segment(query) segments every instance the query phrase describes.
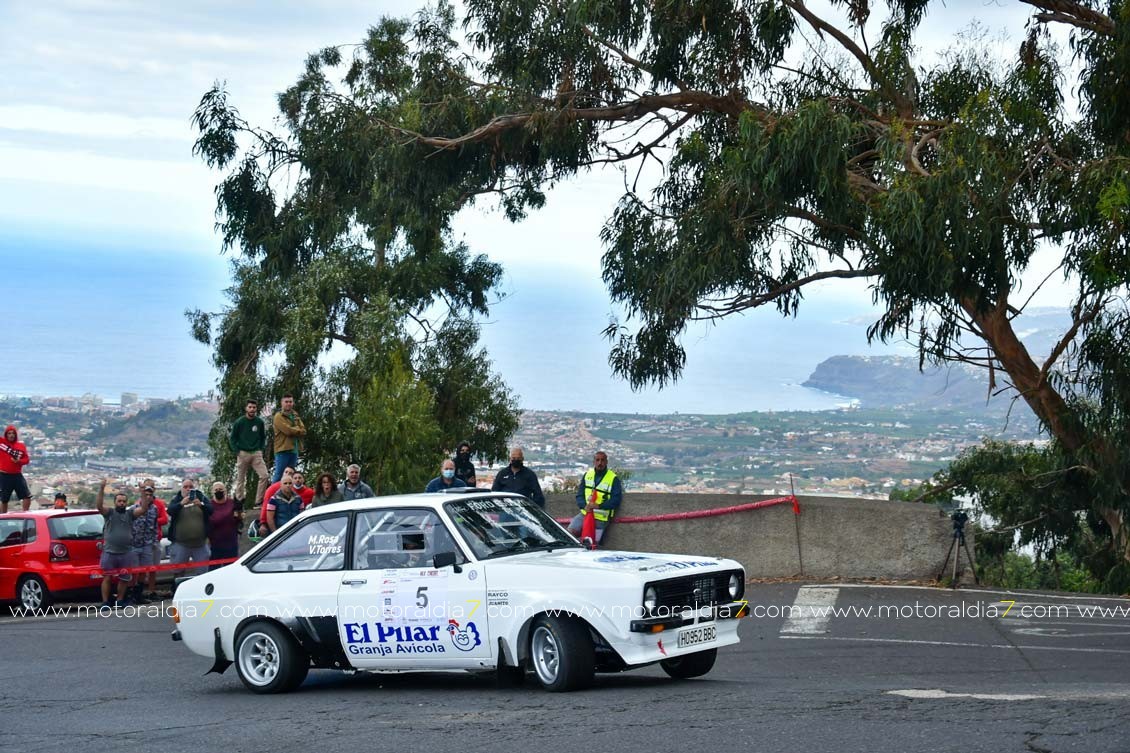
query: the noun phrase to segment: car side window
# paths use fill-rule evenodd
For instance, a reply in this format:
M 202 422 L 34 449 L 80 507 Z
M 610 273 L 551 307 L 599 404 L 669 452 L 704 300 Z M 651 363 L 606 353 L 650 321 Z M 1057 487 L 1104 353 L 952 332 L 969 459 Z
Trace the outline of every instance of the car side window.
M 0 520 L 0 547 L 20 545 L 24 543 L 23 527 L 24 523 L 24 519 L 9 519 L 5 520 Z
M 25 543 L 31 543 L 35 541 L 37 537 L 37 521 L 32 519 L 25 520 L 24 531 L 24 539 Z
M 358 513 L 354 534 L 353 570 L 431 567 L 436 553 L 455 552 L 459 563 L 466 561 L 441 519 L 433 511 L 418 509 L 387 509 Z
M 348 514 L 340 514 L 307 520 L 292 531 L 286 533 L 285 538 L 278 542 L 249 568 L 252 572 L 260 573 L 328 571 L 341 570 L 345 562 L 345 545 L 348 526 Z

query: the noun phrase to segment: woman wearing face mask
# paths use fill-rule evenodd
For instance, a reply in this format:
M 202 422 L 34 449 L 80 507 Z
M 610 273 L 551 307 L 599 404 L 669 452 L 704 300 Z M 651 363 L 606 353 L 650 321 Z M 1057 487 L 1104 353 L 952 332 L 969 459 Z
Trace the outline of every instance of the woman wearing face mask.
M 315 493 L 310 505 L 312 507 L 343 501 L 344 498 L 333 476 L 328 473 L 322 473 L 318 477 L 314 487 Z
M 455 488 L 463 488 L 468 485 L 456 476 L 455 468 L 455 464 L 451 459 L 443 460 L 441 468 L 441 475 L 431 480 L 427 485 L 425 489 L 425 493 L 431 493 L 440 492 Z
M 212 510 L 210 518 L 209 540 L 212 559 L 231 559 L 239 556 L 238 545 L 239 533 L 242 521 L 242 510 L 237 507 L 234 498 L 227 496 L 225 484 L 216 481 L 212 488 Z M 223 565 L 213 565 L 209 569 L 216 569 Z

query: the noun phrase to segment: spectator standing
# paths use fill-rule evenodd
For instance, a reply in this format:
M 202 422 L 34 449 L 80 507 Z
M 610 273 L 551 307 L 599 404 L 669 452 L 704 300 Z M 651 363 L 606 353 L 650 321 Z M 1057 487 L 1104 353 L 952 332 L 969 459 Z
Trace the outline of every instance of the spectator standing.
M 327 504 L 343 501 L 344 497 L 337 485 L 336 481 L 332 475 L 328 473 L 322 473 L 317 479 L 315 486 L 315 494 L 311 502 L 311 506 L 316 507 Z
M 132 509 L 128 509 L 128 497 L 123 490 L 115 494 L 113 508 L 106 508 L 104 503 L 105 491 L 110 479 L 104 479 L 97 494 L 95 508 L 104 517 L 103 542 L 100 564 L 103 575 L 101 586 L 102 606 L 109 608 L 125 605 L 125 593 L 133 577 L 129 570 L 137 566 L 137 560 L 132 550 L 133 533 L 132 526 L 134 518 L 141 514 L 141 506 L 136 506 Z M 111 600 L 111 584 L 115 576 L 118 580 L 116 600 Z
M 267 525 L 269 532 L 273 533 L 299 514 L 302 507 L 301 497 L 293 490 L 293 478 L 283 478 L 279 490 L 271 499 L 267 506 Z
M 441 465 L 441 471 L 439 476 L 431 480 L 427 485 L 425 489 L 425 493 L 435 493 L 454 488 L 466 488 L 468 485 L 461 479 L 457 477 L 455 463 L 453 460 L 447 459 Z
M 471 447 L 468 441 L 462 441 L 457 448 L 454 460 L 455 477 L 463 481 L 466 486 L 473 487 L 477 486 L 476 470 L 471 457 Z
M 536 473 L 524 465 L 524 453 L 522 447 L 514 447 L 510 453 L 510 464 L 499 471 L 494 480 L 490 490 L 494 491 L 513 492 L 525 496 L 543 509 L 545 508 L 545 499 Z
M 23 511 L 30 510 L 31 494 L 22 470 L 31 461 L 26 445 L 18 440 L 18 433 L 15 425 L 8 425 L 5 430 L 3 439 L 0 443 L 0 514 L 8 513 L 8 504 L 13 494 L 21 501 Z
M 179 564 L 208 561 L 210 555 L 208 539 L 212 506 L 200 491 L 195 488 L 194 479 L 185 479 L 180 490 L 169 503 L 168 510 L 170 520 L 169 537 L 172 542 L 170 557 L 172 563 Z M 200 574 L 201 570 L 197 569 L 188 573 L 193 575 Z
M 210 555 L 212 559 L 229 559 L 238 557 L 239 553 L 238 539 L 242 522 L 242 509 L 238 500 L 227 495 L 225 485 L 219 481 L 212 485 L 213 495 L 208 538 L 210 546 Z M 223 565 L 213 565 L 208 569 L 215 570 Z
M 281 480 L 284 469 L 288 467 L 297 468 L 299 455 L 301 448 L 301 443 L 306 434 L 306 429 L 302 420 L 294 410 L 294 397 L 289 394 L 282 396 L 280 410 L 273 415 L 273 427 L 274 435 L 273 446 L 275 458 L 273 482 Z
M 266 444 L 266 429 L 264 421 L 257 415 L 258 407 L 257 400 L 248 400 L 245 405 L 245 413 L 233 423 L 229 438 L 229 447 L 237 456 L 233 494 L 241 506 L 245 501 L 247 475 L 249 470 L 254 470 L 258 478 L 258 483 L 254 500 L 262 499 L 267 483 L 268 473 L 263 455 Z
M 292 475 L 293 481 L 293 489 L 299 496 L 302 500 L 303 509 L 310 505 L 315 494 L 315 488 L 306 486 L 304 482 L 305 480 L 304 474 L 296 470 Z
M 162 558 L 161 547 L 161 541 L 164 528 L 169 522 L 166 502 L 155 495 L 155 481 L 151 478 L 146 478 L 141 483 L 140 496 L 149 499 L 151 504 L 155 506 L 158 512 L 157 526 L 151 546 L 152 553 L 151 557 L 153 564 L 160 564 Z M 146 575 L 146 593 L 144 594 L 147 600 L 156 600 L 157 571 L 153 570 Z
M 63 510 L 67 509 L 67 499 L 65 493 L 59 492 L 55 494 L 54 500 L 53 509 L 61 509 Z
M 134 507 L 139 509 L 132 522 L 132 534 L 131 549 L 136 561 L 136 567 L 151 567 L 160 561 L 154 559 L 153 543 L 160 531 L 159 510 L 153 502 L 152 494 L 141 493 L 138 504 Z M 140 573 L 133 580 L 131 595 L 134 603 L 144 603 L 146 599 L 143 593 L 143 583 L 150 573 Z M 156 571 L 151 571 L 154 576 Z
M 596 527 L 596 543 L 600 543 L 622 501 L 623 495 L 623 484 L 614 472 L 608 469 L 608 459 L 605 452 L 599 451 L 594 454 L 594 464 L 582 478 L 576 492 L 576 502 L 581 511 L 571 521 L 568 527 L 570 532 L 577 536 L 581 535 L 585 516 L 589 511 L 593 511 Z
M 366 498 L 376 496 L 374 492 L 370 486 L 360 480 L 360 466 L 356 464 L 351 464 L 347 469 L 347 476 L 346 480 L 342 482 L 340 489 L 345 501 Z

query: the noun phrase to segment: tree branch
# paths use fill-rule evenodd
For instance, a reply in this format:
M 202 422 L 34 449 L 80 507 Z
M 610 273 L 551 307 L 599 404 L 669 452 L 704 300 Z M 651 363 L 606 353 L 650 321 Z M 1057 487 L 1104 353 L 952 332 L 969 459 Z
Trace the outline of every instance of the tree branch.
M 390 130 L 409 136 L 413 142 L 440 150 L 450 150 L 491 140 L 504 133 L 524 128 L 534 119 L 548 115 L 570 120 L 602 122 L 630 121 L 664 109 L 671 109 L 689 113 L 716 112 L 736 117 L 747 111 L 757 112 L 762 118 L 769 118 L 764 109 L 737 96 L 719 96 L 700 91 L 687 91 L 660 95 L 646 95 L 627 103 L 602 107 L 582 108 L 565 107 L 558 110 L 539 113 L 523 113 L 497 116 L 484 125 L 457 137 L 428 136 L 389 123 L 374 117 L 374 122 Z
M 698 308 L 714 312 L 707 316 L 691 316 L 690 320 L 697 321 L 712 320 L 726 315 L 750 309 L 770 302 L 789 292 L 800 288 L 811 283 L 829 279 L 843 279 L 874 276 L 880 271 L 873 266 L 856 270 L 832 270 L 816 273 L 789 283 L 781 285 L 768 292 L 752 296 L 737 295 L 725 307 L 719 307 L 699 305 Z
M 1044 23 L 1051 22 L 1061 22 L 1108 36 L 1115 36 L 1118 30 L 1114 21 L 1108 16 L 1082 4 L 1068 0 L 1021 0 L 1021 2 L 1047 12 L 1035 15 L 1037 20 Z

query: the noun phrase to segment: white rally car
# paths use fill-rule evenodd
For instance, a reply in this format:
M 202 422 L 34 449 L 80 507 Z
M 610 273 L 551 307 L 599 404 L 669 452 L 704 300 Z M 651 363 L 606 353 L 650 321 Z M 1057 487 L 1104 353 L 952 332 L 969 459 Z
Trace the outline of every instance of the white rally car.
M 570 690 L 588 684 L 596 671 L 620 671 L 657 663 L 673 678 L 700 677 L 712 668 L 719 647 L 738 643 L 738 619 L 749 614 L 743 599 L 745 572 L 736 561 L 706 557 L 589 550 L 540 509 L 519 495 L 473 491 L 463 494 L 421 494 L 343 502 L 307 510 L 233 564 L 182 582 L 174 592 L 175 639 L 214 662 L 212 671 L 224 672 L 233 662 L 244 685 L 258 694 L 288 691 L 302 684 L 310 667 L 371 671 L 492 671 L 507 681 L 520 681 L 530 669 L 546 690 Z

